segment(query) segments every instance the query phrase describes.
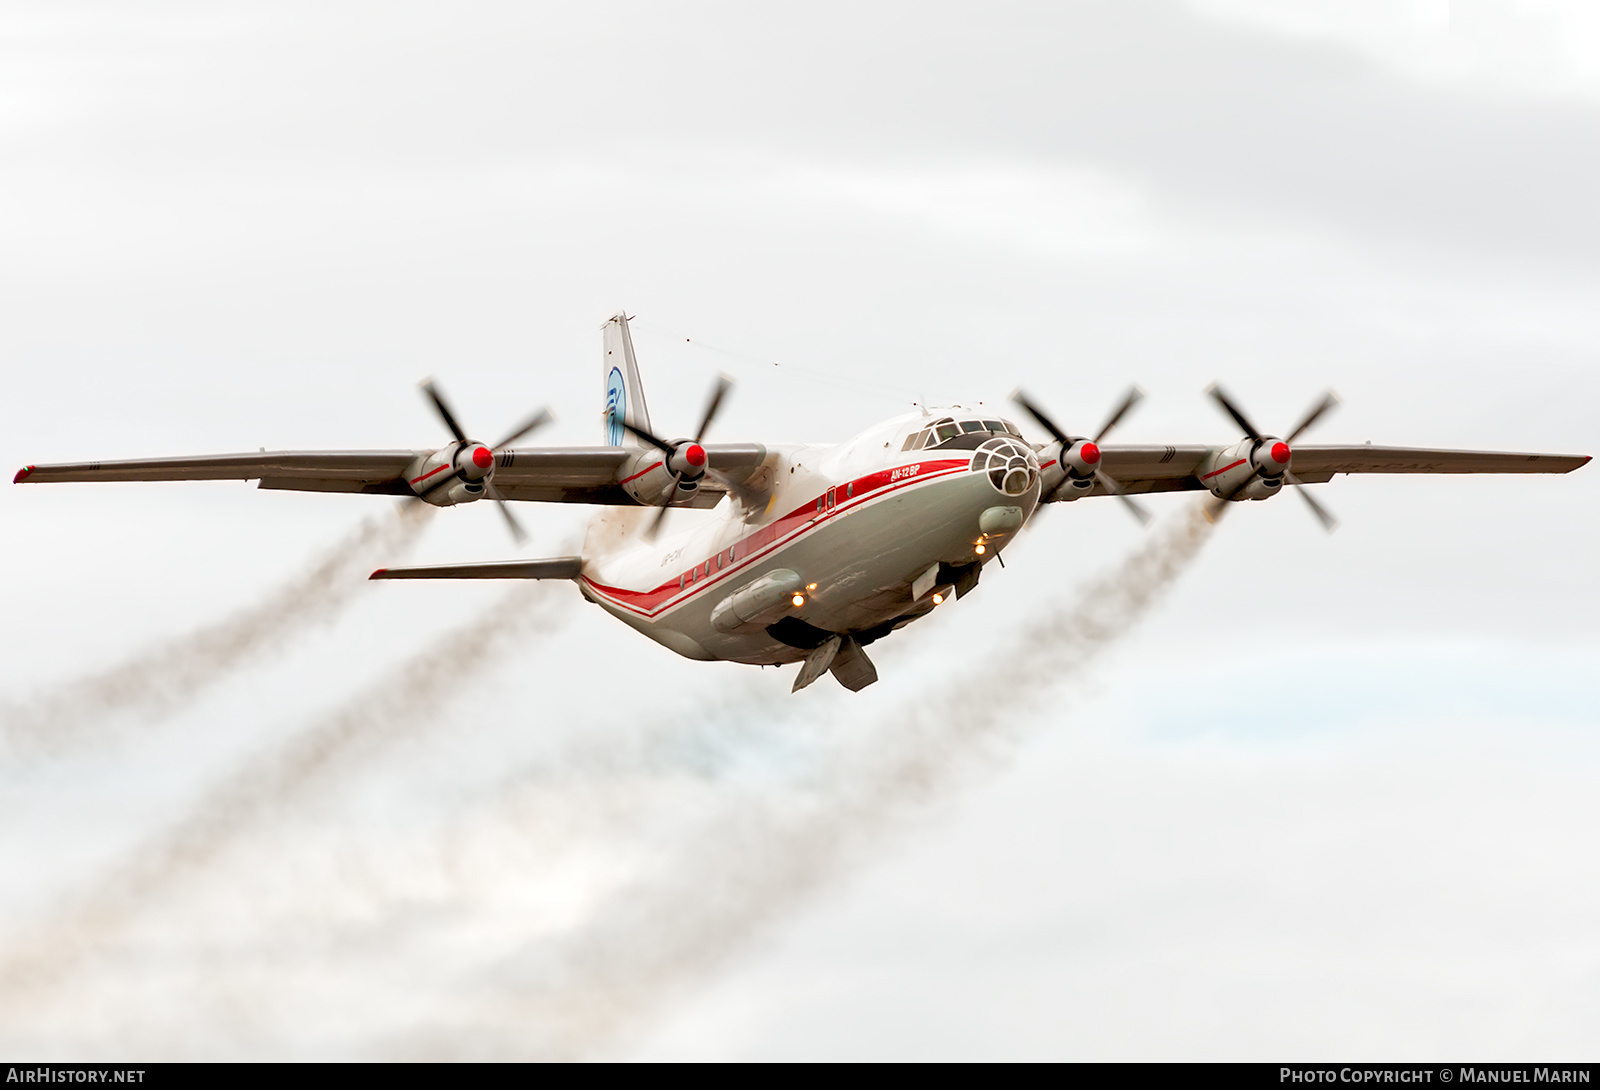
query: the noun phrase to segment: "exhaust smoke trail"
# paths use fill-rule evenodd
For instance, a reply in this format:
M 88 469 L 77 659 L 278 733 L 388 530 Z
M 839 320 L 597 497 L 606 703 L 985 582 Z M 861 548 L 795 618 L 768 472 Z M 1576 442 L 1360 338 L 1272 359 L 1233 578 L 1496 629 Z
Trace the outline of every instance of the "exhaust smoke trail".
M 534 948 L 486 981 L 482 1001 L 423 1054 L 462 1054 L 461 1041 L 480 1041 L 467 1055 L 527 1055 L 535 1031 L 546 1056 L 565 1057 L 592 1054 L 728 959 L 755 934 L 867 856 L 893 828 L 961 780 L 1006 757 L 1023 713 L 1052 691 L 1056 683 L 1079 674 L 1128 631 L 1194 558 L 1211 535 L 1212 524 L 1198 506 L 1090 587 L 1076 604 L 1024 625 L 1012 642 L 978 661 L 952 682 L 913 701 L 890 720 L 860 730 L 860 744 L 839 747 L 815 779 L 820 788 L 800 797 L 781 797 L 769 790 L 741 790 L 720 804 L 713 819 L 678 850 L 659 853 L 650 872 L 614 891 L 575 931 Z
M 366 583 L 366 577 L 376 560 L 392 560 L 415 543 L 434 509 L 407 503 L 394 512 L 372 516 L 310 563 L 312 568 L 270 593 L 258 604 L 101 671 L 66 682 L 26 703 L 0 708 L 0 736 L 14 751 L 51 754 L 83 741 L 99 721 L 113 714 L 132 713 L 149 720 L 171 712 L 234 669 L 310 625 L 332 619 Z
M 180 881 L 208 869 L 245 832 L 317 788 L 337 782 L 339 775 L 361 768 L 361 761 L 437 722 L 437 713 L 450 696 L 508 652 L 526 647 L 509 638 L 559 614 L 564 604 L 557 595 L 568 588 L 529 582 L 517 584 L 488 609 L 456 628 L 429 640 L 425 649 L 383 675 L 380 681 L 293 736 L 273 752 L 250 761 L 203 797 L 185 818 L 137 852 L 76 902 L 59 905 L 40 932 L 26 936 L 0 964 L 0 1009 L 36 1004 L 42 988 L 60 981 L 76 964 L 132 922 L 151 902 Z
M 477 1058 L 585 1056 L 606 1048 L 748 947 L 750 940 L 872 856 L 930 802 L 1008 758 L 1024 729 L 1019 713 L 1083 670 L 1138 619 L 1198 553 L 1212 529 L 1196 511 L 1153 534 L 1148 543 L 1069 606 L 1035 619 L 874 724 L 852 724 L 848 736 L 828 729 L 850 721 L 846 693 L 830 694 L 827 707 L 772 701 L 771 687 L 742 677 L 684 717 L 617 724 L 619 730 L 576 729 L 507 790 L 504 786 L 435 846 L 416 845 L 393 890 L 357 889 L 343 876 L 336 894 L 323 870 L 305 893 L 365 900 L 363 931 L 385 914 L 415 923 L 419 895 L 469 936 L 492 924 L 484 912 L 530 880 L 546 885 L 562 854 L 603 852 L 601 880 L 544 939 L 519 938 L 504 957 L 469 941 L 490 968 L 475 973 L 457 958 L 443 965 L 432 990 L 437 1011 L 393 1036 L 378 1027 L 397 1024 L 375 994 L 355 1039 L 375 1055 Z M 229 873 L 225 863 L 251 832 L 271 827 L 275 816 L 302 811 L 315 790 L 344 784 L 391 740 L 417 735 L 453 691 L 482 667 L 484 653 L 509 641 L 481 636 L 536 622 L 550 612 L 537 584 L 522 584 L 485 614 L 438 639 L 375 686 L 218 786 L 179 823 L 13 948 L 0 965 L 0 1008 L 20 1018 L 38 1006 L 43 989 L 86 968 L 190 879 Z M 293 951 L 309 966 L 346 940 L 314 933 L 320 916 L 301 914 L 260 958 L 271 969 Z M 258 976 L 239 996 L 291 1012 L 318 994 L 314 976 Z M 752 745 L 783 750 L 776 765 L 750 750 Z M 527 936 L 526 921 L 508 928 L 500 915 L 503 934 Z M 450 861 L 443 874 L 426 872 L 431 857 Z M 201 1020 L 215 1022 L 225 1012 L 206 1007 Z M 507 860 L 531 836 L 514 868 Z M 807 767 L 795 776 L 793 752 Z

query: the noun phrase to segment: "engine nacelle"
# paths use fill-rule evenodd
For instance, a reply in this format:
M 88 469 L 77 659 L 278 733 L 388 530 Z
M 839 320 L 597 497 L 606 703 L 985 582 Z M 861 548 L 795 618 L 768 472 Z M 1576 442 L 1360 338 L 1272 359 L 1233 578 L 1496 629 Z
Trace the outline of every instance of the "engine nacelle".
M 1098 445 L 1086 439 L 1079 438 L 1062 448 L 1058 457 L 1063 476 L 1053 498 L 1057 501 L 1070 501 L 1089 495 L 1095 487 L 1095 473 L 1102 457 Z
M 659 451 L 652 450 L 639 452 L 625 467 L 621 487 L 635 500 L 646 506 L 659 506 L 685 502 L 694 498 L 698 491 L 706 460 L 704 449 L 697 444 L 689 443 L 681 446 L 665 459 Z M 670 496 L 674 473 L 684 473 L 676 492 Z M 700 463 L 698 468 L 694 467 L 690 458 L 695 451 L 699 453 Z M 683 447 L 693 448 L 687 454 Z
M 1057 502 L 1075 500 L 1091 493 L 1096 485 L 1095 473 L 1101 460 L 1101 453 L 1097 445 L 1088 439 L 1078 438 L 1067 444 L 1056 443 L 1039 451 L 1040 469 L 1040 495 Z
M 486 492 L 485 482 L 493 475 L 496 460 L 493 451 L 483 444 L 470 442 L 453 444 L 417 458 L 408 468 L 406 475 L 407 482 L 418 497 L 435 506 L 448 506 L 480 499 Z
M 672 453 L 666 460 L 666 467 L 672 472 L 697 481 L 704 473 L 707 467 L 708 459 L 706 451 L 699 443 L 679 441 Z
M 1282 440 L 1269 436 L 1258 440 L 1247 439 L 1233 446 L 1215 451 L 1205 459 L 1197 470 L 1197 475 L 1205 487 L 1219 498 L 1231 498 L 1236 501 L 1263 500 L 1278 494 L 1282 489 L 1284 473 L 1288 470 L 1292 456 L 1290 448 Z
M 440 489 L 437 498 L 430 496 L 429 500 L 441 506 L 454 505 L 481 499 L 486 493 L 486 484 L 482 481 L 465 481 L 459 480 L 446 488 Z
M 1092 478 L 1101 460 L 1101 452 L 1096 444 L 1086 439 L 1078 439 L 1061 452 L 1061 460 L 1069 475 L 1078 479 Z
M 1082 478 L 1067 474 L 1063 478 L 1053 497 L 1053 501 L 1071 501 L 1088 495 L 1094 490 L 1095 482 L 1092 477 Z

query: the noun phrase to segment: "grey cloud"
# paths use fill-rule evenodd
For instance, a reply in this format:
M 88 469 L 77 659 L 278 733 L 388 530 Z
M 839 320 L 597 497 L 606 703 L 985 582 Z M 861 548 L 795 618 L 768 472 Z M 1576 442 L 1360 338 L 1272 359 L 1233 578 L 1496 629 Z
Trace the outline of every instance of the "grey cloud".
M 1199 215 L 1302 219 L 1365 237 L 1593 262 L 1600 228 L 1588 205 L 1600 182 L 1600 110 L 1585 104 L 1486 98 L 1419 85 L 1333 44 L 1286 40 L 1217 22 L 1161 0 L 985 7 L 984 11 L 899 4 L 812 6 L 794 17 L 742 5 L 611 5 L 578 9 L 477 8 L 447 17 L 430 7 L 286 11 L 198 23 L 184 10 L 125 29 L 147 47 L 132 60 L 123 46 L 91 77 L 78 61 L 112 48 L 115 40 L 73 28 L 54 41 L 70 79 L 53 90 L 64 101 L 94 83 L 111 106 L 77 127 L 82 160 L 181 171 L 181 163 L 248 164 L 270 174 L 284 161 L 411 169 L 583 156 L 648 168 L 654 149 L 735 148 L 823 161 L 948 163 L 978 156 L 1092 165 L 1127 175 Z M 60 150 L 59 136 L 43 129 L 11 137 L 17 151 Z

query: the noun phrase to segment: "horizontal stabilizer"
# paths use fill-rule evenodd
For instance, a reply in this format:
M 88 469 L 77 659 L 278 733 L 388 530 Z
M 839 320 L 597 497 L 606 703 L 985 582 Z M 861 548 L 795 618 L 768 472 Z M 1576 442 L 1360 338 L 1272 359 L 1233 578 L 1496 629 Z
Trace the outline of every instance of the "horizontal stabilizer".
M 582 557 L 560 557 L 534 560 L 378 569 L 368 577 L 373 580 L 394 579 L 574 579 L 580 576 Z

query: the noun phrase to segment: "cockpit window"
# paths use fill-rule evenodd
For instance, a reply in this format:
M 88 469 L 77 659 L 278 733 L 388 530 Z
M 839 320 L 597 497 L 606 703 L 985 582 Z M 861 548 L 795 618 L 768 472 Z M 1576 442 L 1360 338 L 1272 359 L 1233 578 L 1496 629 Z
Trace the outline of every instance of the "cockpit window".
M 1005 421 L 992 419 L 959 421 L 946 417 L 935 422 L 920 432 L 906 438 L 902 447 L 902 451 L 914 451 L 931 447 L 942 448 L 950 447 L 966 449 L 976 448 L 985 438 L 1008 435 L 1021 438 L 1021 434 L 1015 426 Z

